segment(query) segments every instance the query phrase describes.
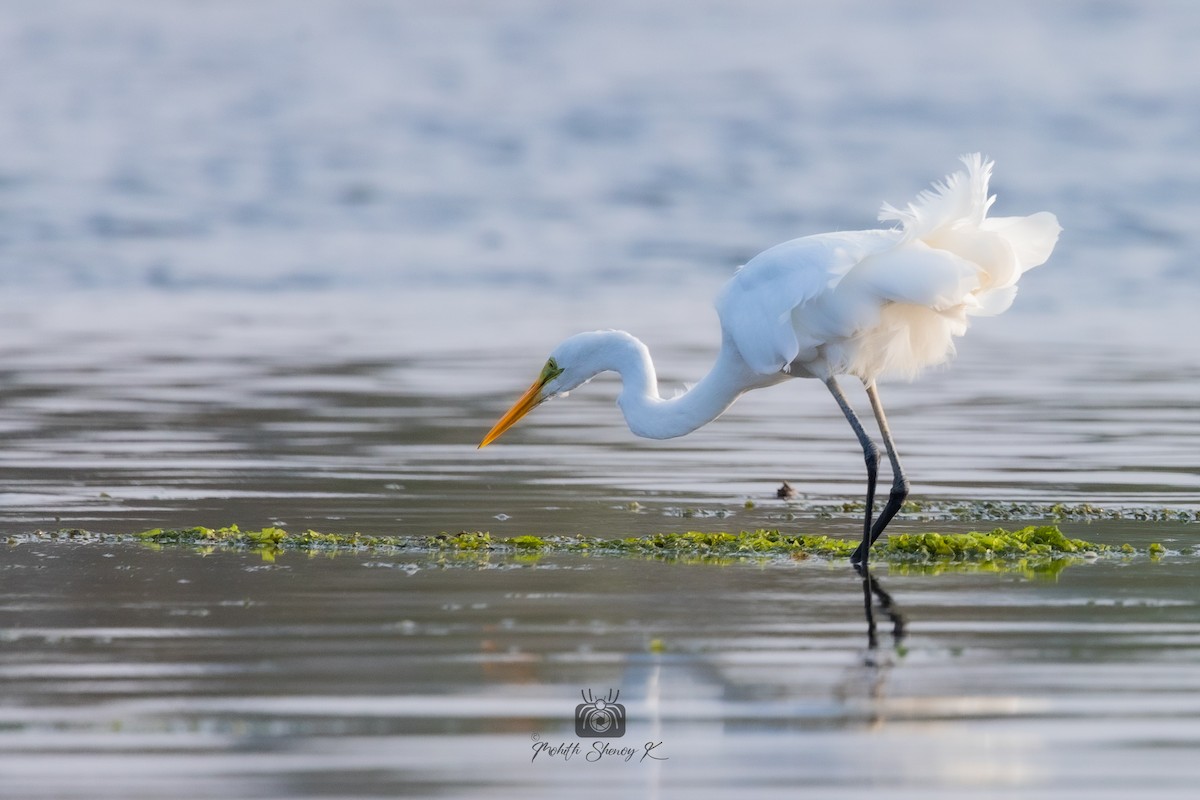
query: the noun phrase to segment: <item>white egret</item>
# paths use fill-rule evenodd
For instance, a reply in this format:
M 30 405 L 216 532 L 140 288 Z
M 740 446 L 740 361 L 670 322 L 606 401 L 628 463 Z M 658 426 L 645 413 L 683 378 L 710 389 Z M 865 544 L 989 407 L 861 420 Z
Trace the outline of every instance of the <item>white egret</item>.
M 987 193 L 993 163 L 975 153 L 961 158 L 965 167 L 921 194 L 903 210 L 885 203 L 878 219 L 896 223 L 893 228 L 812 235 L 785 242 L 758 254 L 734 274 L 715 301 L 722 329 L 722 345 L 711 372 L 686 392 L 668 399 L 659 395 L 655 369 L 645 344 L 624 331 L 586 332 L 567 338 L 553 352 L 534 383 L 484 437 L 479 447 L 488 445 L 539 404 L 608 371 L 618 372 L 624 385 L 617 401 L 633 434 L 662 440 L 687 434 L 720 416 L 743 392 L 795 378 L 817 378 L 828 387 L 862 446 L 867 468 L 866 507 L 862 541 L 851 560 L 865 565 L 870 547 L 901 508 L 909 489 L 876 387 L 877 377 L 895 375 L 911 378 L 926 367 L 944 362 L 954 353 L 954 338 L 965 333 L 970 316 L 999 314 L 1012 304 L 1022 272 L 1046 262 L 1061 230 L 1053 213 L 1042 212 L 1020 217 L 987 217 L 995 198 Z M 873 510 L 880 453 L 836 381 L 838 375 L 852 375 L 862 380 L 890 461 L 893 479 L 890 496 L 876 519 Z

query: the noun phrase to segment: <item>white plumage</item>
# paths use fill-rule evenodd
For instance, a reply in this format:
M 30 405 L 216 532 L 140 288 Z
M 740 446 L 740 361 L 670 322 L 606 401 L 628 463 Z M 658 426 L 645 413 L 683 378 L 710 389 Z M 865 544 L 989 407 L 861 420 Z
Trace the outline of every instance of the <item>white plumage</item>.
M 726 285 L 716 303 L 722 327 L 747 363 L 758 373 L 790 372 L 794 376 L 824 378 L 848 373 L 869 381 L 883 375 L 915 376 L 922 368 L 945 361 L 954 351 L 953 338 L 966 332 L 968 315 L 999 314 L 1011 305 L 1021 273 L 1047 260 L 1060 230 L 1054 215 L 1044 212 L 1025 217 L 986 218 L 994 198 L 987 195 L 992 163 L 974 155 L 962 158 L 966 167 L 922 194 L 904 210 L 885 204 L 878 218 L 899 223 L 898 229 L 819 234 L 789 241 L 766 250 L 747 263 Z
M 722 328 L 722 347 L 711 372 L 686 392 L 671 398 L 660 397 L 653 363 L 645 345 L 625 331 L 580 333 L 564 341 L 553 352 L 538 379 L 482 440 L 483 448 L 541 402 L 572 389 L 604 371 L 618 371 L 624 384 L 618 403 L 632 432 L 642 437 L 667 438 L 683 435 L 715 419 L 746 391 L 794 378 L 816 378 L 825 382 L 862 444 L 869 474 L 863 541 L 853 559 L 864 564 L 871 545 L 902 505 L 908 488 L 877 392 L 875 379 L 886 374 L 912 378 L 923 368 L 944 362 L 954 353 L 954 338 L 966 332 L 969 316 L 999 314 L 1011 305 L 1022 273 L 1047 261 L 1061 231 L 1053 214 L 1043 212 L 1021 217 L 986 217 L 995 199 L 987 194 L 993 164 L 976 154 L 963 157 L 964 168 L 922 193 L 904 209 L 884 204 L 878 219 L 899 224 L 893 228 L 812 235 L 779 244 L 754 257 L 731 278 L 715 301 Z M 872 514 L 879 451 L 841 392 L 835 376 L 852 374 L 863 381 L 892 466 L 893 484 L 887 503 L 876 519 Z

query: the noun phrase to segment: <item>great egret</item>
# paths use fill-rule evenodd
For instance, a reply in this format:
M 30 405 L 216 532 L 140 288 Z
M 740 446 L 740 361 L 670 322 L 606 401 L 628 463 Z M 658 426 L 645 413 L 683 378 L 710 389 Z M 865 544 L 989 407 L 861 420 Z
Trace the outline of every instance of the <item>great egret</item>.
M 965 167 L 922 193 L 903 210 L 885 203 L 878 219 L 898 223 L 891 229 L 825 233 L 787 241 L 758 254 L 734 274 L 715 301 L 722 328 L 722 344 L 712 371 L 685 393 L 666 399 L 659 395 L 655 370 L 646 345 L 624 331 L 592 331 L 567 338 L 555 349 L 536 380 L 478 445 L 484 448 L 540 403 L 573 389 L 605 371 L 616 371 L 624 383 L 617 402 L 632 433 L 659 440 L 684 435 L 719 417 L 743 392 L 795 378 L 818 378 L 827 386 L 862 446 L 867 470 L 864 535 L 851 560 L 865 565 L 871 546 L 902 506 L 909 490 L 878 393 L 876 379 L 887 374 L 912 378 L 925 367 L 945 362 L 954 352 L 954 337 L 964 334 L 970 315 L 996 315 L 1011 306 L 1021 273 L 1048 260 L 1061 230 L 1053 213 L 1042 212 L 1022 217 L 986 217 L 995 198 L 987 193 L 993 163 L 974 153 L 961 158 Z M 889 498 L 877 518 L 872 518 L 880 453 L 838 385 L 836 375 L 854 375 L 863 382 L 891 465 L 893 481 Z

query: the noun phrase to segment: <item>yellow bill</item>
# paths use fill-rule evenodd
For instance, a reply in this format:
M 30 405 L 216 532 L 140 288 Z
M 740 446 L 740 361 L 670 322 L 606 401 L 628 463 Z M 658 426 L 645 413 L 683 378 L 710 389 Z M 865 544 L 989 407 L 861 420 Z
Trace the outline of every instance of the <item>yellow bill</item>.
M 526 414 L 550 396 L 543 394 L 543 390 L 549 381 L 561 374 L 563 370 L 559 368 L 554 359 L 550 359 L 544 367 L 540 376 L 493 427 L 482 440 L 478 447 L 483 448 L 499 437 Z

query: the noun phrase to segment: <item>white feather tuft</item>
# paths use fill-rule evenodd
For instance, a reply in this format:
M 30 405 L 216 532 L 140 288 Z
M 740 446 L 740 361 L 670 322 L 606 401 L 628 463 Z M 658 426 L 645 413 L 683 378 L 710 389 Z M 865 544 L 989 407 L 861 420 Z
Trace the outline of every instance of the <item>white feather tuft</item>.
M 1044 212 L 1022 217 L 987 218 L 995 197 L 987 194 L 993 163 L 976 153 L 961 157 L 966 169 L 957 171 L 918 196 L 905 210 L 885 204 L 879 218 L 901 223 L 897 247 L 861 262 L 851 273 L 850 281 L 859 281 L 876 300 L 884 302 L 876 322 L 860 329 L 847 360 L 849 371 L 868 379 L 887 372 L 912 378 L 921 368 L 946 361 L 954 352 L 953 338 L 964 334 L 969 316 L 991 316 L 1005 311 L 1014 300 L 1020 275 L 1048 259 L 1061 230 L 1054 215 Z
M 935 182 L 929 190 L 922 191 L 906 209 L 900 209 L 888 203 L 883 204 L 878 217 L 880 221 L 892 221 L 900 223 L 906 240 L 923 239 L 943 228 L 962 223 L 979 226 L 996 197 L 988 195 L 988 187 L 994 162 L 977 153 L 960 157 L 967 170 L 953 173 L 940 182 Z
M 1061 230 L 1053 214 L 1042 212 L 1020 217 L 987 217 L 995 197 L 988 195 L 993 163 L 977 153 L 961 157 L 964 167 L 936 183 L 903 209 L 885 204 L 879 218 L 899 223 L 899 229 L 817 234 L 782 243 L 756 256 L 730 280 L 716 302 L 726 338 L 746 365 L 760 376 L 827 377 L 848 372 L 869 381 L 886 374 L 913 377 L 923 368 L 944 362 L 954 354 L 954 339 L 964 333 L 971 317 L 1002 313 L 1013 301 L 1021 275 L 1049 258 Z

